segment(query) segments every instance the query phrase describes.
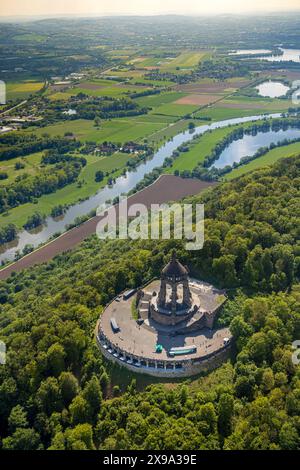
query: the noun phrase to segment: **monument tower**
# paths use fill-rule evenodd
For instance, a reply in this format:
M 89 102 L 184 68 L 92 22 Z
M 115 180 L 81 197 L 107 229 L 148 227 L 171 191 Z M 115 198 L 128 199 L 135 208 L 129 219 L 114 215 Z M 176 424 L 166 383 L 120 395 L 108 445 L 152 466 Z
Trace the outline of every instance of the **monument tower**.
M 186 319 L 197 311 L 200 305 L 198 296 L 193 296 L 189 288 L 188 271 L 178 260 L 175 251 L 173 251 L 171 260 L 163 269 L 161 273 L 160 288 L 158 295 L 152 298 L 150 307 L 151 317 L 158 322 L 167 325 L 174 325 Z

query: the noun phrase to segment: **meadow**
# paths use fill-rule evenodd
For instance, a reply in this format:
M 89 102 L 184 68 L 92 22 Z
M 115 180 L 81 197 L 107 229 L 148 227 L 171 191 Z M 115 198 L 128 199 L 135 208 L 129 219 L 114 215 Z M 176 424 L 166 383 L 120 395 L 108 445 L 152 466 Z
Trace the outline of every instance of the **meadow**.
M 34 175 L 39 171 L 39 167 L 43 153 L 44 152 L 38 152 L 25 156 L 27 157 L 19 157 L 15 158 L 5 161 L 0 161 L 0 172 L 7 173 L 8 178 L 0 181 L 0 187 L 7 185 L 13 182 L 17 176 L 22 176 L 20 175 L 27 174 Z M 25 167 L 18 170 L 15 169 L 15 164 L 21 162 Z
M 117 170 L 111 175 L 115 177 L 119 176 L 130 157 L 128 154 L 116 153 L 108 157 L 104 157 L 92 155 L 84 156 L 87 160 L 87 164 L 82 171 L 77 182 L 73 183 L 62 188 L 53 193 L 40 197 L 33 203 L 27 203 L 12 209 L 6 214 L 1 215 L 0 220 L 0 227 L 7 225 L 9 223 L 14 223 L 20 230 L 28 218 L 33 212 L 37 211 L 45 215 L 49 215 L 53 207 L 60 205 L 70 205 L 77 201 L 88 198 L 107 184 L 108 177 L 105 177 L 101 183 L 95 181 L 95 175 L 96 171 L 100 170 L 104 172 L 111 172 Z M 38 158 L 35 171 L 38 172 Z M 28 157 L 32 158 L 33 156 Z
M 172 167 L 168 167 L 165 171 L 167 173 L 172 173 L 176 170 L 180 171 L 188 170 L 192 170 L 196 167 L 198 163 L 203 162 L 206 156 L 210 154 L 213 149 L 218 141 L 222 139 L 228 134 L 232 131 L 232 127 L 226 127 L 228 128 L 217 129 L 211 132 L 206 133 L 200 138 L 195 141 L 189 142 L 189 151 L 180 153 L 180 156 L 174 159 Z
M 131 140 L 137 141 L 148 137 L 159 130 L 160 130 L 168 125 L 168 121 L 161 120 L 157 121 L 157 119 L 147 121 L 143 120 L 139 120 L 139 116 L 132 118 L 126 118 L 102 121 L 99 128 L 95 127 L 94 121 L 81 119 L 72 121 L 66 121 L 44 127 L 39 129 L 34 132 L 38 135 L 41 135 L 45 133 L 49 134 L 50 136 L 63 135 L 67 132 L 72 132 L 76 138 L 83 142 L 86 141 L 93 141 L 100 143 L 106 140 L 109 140 L 116 143 L 120 142 L 121 143 Z
M 271 150 L 264 155 L 252 161 L 233 170 L 229 173 L 225 175 L 224 180 L 231 180 L 236 178 L 242 175 L 257 169 L 271 165 L 278 161 L 279 159 L 291 157 L 300 154 L 300 141 L 286 146 L 282 146 Z

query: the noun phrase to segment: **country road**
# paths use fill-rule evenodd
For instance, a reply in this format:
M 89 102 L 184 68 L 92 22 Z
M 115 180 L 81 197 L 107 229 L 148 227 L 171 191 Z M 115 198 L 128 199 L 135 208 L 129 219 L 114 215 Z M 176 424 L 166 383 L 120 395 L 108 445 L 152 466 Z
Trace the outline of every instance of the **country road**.
M 7 114 L 13 110 L 18 108 L 26 104 L 27 102 L 27 100 L 25 100 L 20 103 L 10 108 L 5 111 L 0 113 L 0 116 Z
M 48 243 L 17 261 L 3 268 L 0 272 L 0 280 L 5 280 L 14 272 L 18 272 L 26 268 L 49 261 L 57 255 L 70 250 L 90 236 L 96 233 L 96 227 L 101 218 L 96 216 L 90 219 L 81 225 L 64 233 L 59 237 Z M 185 197 L 197 194 L 207 188 L 217 183 L 206 182 L 195 179 L 185 179 L 172 175 L 161 175 L 154 183 L 128 198 L 128 207 L 133 204 L 142 203 L 148 207 L 152 204 L 161 204 L 166 202 L 179 200 Z

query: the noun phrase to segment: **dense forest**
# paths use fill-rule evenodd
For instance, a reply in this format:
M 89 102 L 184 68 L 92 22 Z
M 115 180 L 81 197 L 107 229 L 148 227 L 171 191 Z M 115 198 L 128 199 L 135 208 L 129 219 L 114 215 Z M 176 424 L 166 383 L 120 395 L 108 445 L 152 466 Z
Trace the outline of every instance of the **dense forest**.
M 185 252 L 183 243 L 174 240 L 158 242 L 102 241 L 92 237 L 72 252 L 58 256 L 47 264 L 14 275 L 0 285 L 0 337 L 7 345 L 7 365 L 0 367 L 0 434 L 2 449 L 297 449 L 300 445 L 300 374 L 291 361 L 292 343 L 300 335 L 300 291 L 298 286 L 300 259 L 299 231 L 300 157 L 280 161 L 273 168 L 258 170 L 235 181 L 221 185 L 193 201 L 204 201 L 206 209 L 206 239 L 203 250 L 196 252 Z M 107 363 L 97 348 L 94 338 L 95 324 L 105 304 L 125 288 L 137 286 L 158 274 L 175 246 L 179 256 L 191 269 L 192 273 L 221 286 L 227 286 L 229 299 L 218 321 L 222 325 L 229 324 L 235 340 L 235 350 L 230 361 L 214 372 L 182 383 L 146 385 L 148 380 Z

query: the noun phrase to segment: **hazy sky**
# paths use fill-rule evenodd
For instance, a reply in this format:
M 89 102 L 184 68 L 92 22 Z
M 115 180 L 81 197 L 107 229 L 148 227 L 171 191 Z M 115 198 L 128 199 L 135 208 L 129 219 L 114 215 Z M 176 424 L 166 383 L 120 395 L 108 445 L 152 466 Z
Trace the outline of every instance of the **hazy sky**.
M 253 0 L 249 1 L 233 0 L 211 0 L 207 1 L 203 0 L 138 0 L 1 0 L 0 11 L 0 16 L 17 15 L 45 15 L 70 14 L 86 16 L 95 15 L 122 14 L 135 14 L 139 15 L 171 13 L 184 14 L 238 13 L 249 13 L 269 11 L 277 11 L 300 10 L 300 0 Z

